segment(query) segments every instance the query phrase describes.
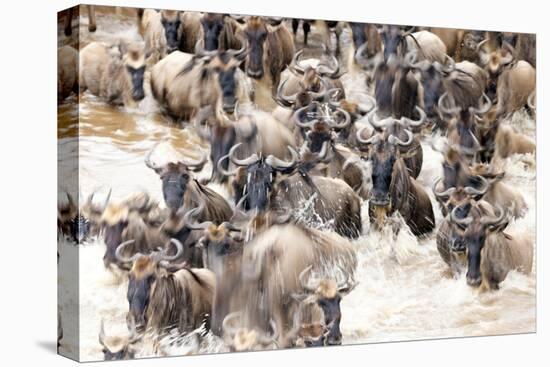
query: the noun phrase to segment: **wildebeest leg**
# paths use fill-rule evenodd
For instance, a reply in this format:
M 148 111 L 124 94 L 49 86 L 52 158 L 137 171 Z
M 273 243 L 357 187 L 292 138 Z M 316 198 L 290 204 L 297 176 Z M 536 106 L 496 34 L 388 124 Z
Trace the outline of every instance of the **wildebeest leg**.
M 74 8 L 70 8 L 67 10 L 67 14 L 65 20 L 64 34 L 68 37 L 72 35 L 72 21 Z
M 300 20 L 298 19 L 293 18 L 291 24 L 292 22 L 292 30 L 294 38 L 295 42 L 299 25 Z
M 337 57 L 339 57 L 340 53 L 340 37 L 343 30 L 340 22 L 339 21 L 335 29 L 336 44 L 335 55 Z
M 92 5 L 88 5 L 88 13 L 89 21 L 88 30 L 91 32 L 95 32 L 97 28 L 96 23 L 95 8 L 96 7 Z
M 307 21 L 303 21 L 303 25 L 302 25 L 304 36 L 304 46 L 307 46 L 308 42 L 308 35 L 310 31 L 311 27 L 310 23 Z

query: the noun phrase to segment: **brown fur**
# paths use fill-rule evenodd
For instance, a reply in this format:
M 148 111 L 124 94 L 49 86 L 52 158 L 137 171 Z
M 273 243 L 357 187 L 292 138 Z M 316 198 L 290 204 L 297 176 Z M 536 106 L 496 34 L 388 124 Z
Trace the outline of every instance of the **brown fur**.
M 78 51 L 70 46 L 64 46 L 59 48 L 57 53 L 58 63 L 57 84 L 58 102 L 68 97 L 73 92 L 78 93 Z

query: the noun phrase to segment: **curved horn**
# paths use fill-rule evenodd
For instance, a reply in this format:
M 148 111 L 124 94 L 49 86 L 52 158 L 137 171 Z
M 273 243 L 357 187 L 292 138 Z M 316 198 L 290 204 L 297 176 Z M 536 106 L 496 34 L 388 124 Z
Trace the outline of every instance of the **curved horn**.
M 330 54 L 329 56 L 334 66 L 332 69 L 327 65 L 321 64 L 318 65 L 316 69 L 317 74 L 324 77 L 328 77 L 332 79 L 337 79 L 341 76 L 340 71 L 340 67 L 339 63 L 337 59 L 334 55 Z
M 330 89 L 330 87 L 327 81 L 322 77 L 319 78 L 321 87 L 320 88 L 318 92 L 308 91 L 308 92 L 311 96 L 313 100 L 318 101 L 324 101 Z
M 231 321 L 242 315 L 242 311 L 238 311 L 226 315 L 222 322 L 222 329 L 224 336 L 226 335 L 231 339 L 233 339 L 234 335 L 237 333 L 238 329 L 232 326 L 231 325 Z
M 183 252 L 183 247 L 182 243 L 178 240 L 174 238 L 170 238 L 170 242 L 172 245 L 173 243 L 176 248 L 176 254 L 172 255 L 171 256 L 166 254 L 168 248 L 165 249 L 158 253 L 158 260 L 161 261 L 171 261 L 175 260 L 179 257 L 180 257 Z
M 272 155 L 270 155 L 266 158 L 265 162 L 273 168 L 279 170 L 287 170 L 292 168 L 295 167 L 298 162 L 299 157 L 297 152 L 291 147 L 287 145 L 287 148 L 290 152 L 292 157 L 290 162 L 287 162 L 279 159 Z
M 203 230 L 209 227 L 214 222 L 208 221 L 200 223 L 196 223 L 192 218 L 194 218 L 204 211 L 205 207 L 204 203 L 200 206 L 192 209 L 187 211 L 187 212 L 184 216 L 182 221 L 185 227 L 191 230 Z
M 412 132 L 408 129 L 404 129 L 404 131 L 407 135 L 407 139 L 408 140 L 404 141 L 392 134 L 389 135 L 388 140 L 389 143 L 394 145 L 398 145 L 404 147 L 410 147 L 414 140 L 414 136 Z
M 221 164 L 225 159 L 229 159 L 229 154 L 222 156 L 218 161 L 216 166 L 217 166 L 218 173 L 219 172 L 225 176 L 234 176 L 236 173 L 238 169 L 238 167 L 236 167 L 232 170 L 231 171 L 227 170 L 224 169 Z
M 331 127 L 335 129 L 343 129 L 349 126 L 351 122 L 351 117 L 349 113 L 345 110 L 341 108 L 337 108 L 335 112 L 335 114 L 339 112 L 344 115 L 344 121 L 340 123 L 334 123 L 332 120 L 334 119 L 329 119 L 328 122 Z
M 311 265 L 310 265 L 304 269 L 299 275 L 298 279 L 301 286 L 307 291 L 311 293 L 315 293 L 318 287 L 318 284 L 313 286 L 311 286 L 307 283 L 305 282 L 305 278 L 307 274 L 311 271 L 313 266 Z
M 201 58 L 210 58 L 215 56 L 218 52 L 217 50 L 210 51 L 206 51 L 204 48 L 204 39 L 198 40 L 195 45 L 195 49 L 194 50 L 196 57 Z
M 299 93 L 299 92 L 296 93 L 289 96 L 285 96 L 283 93 L 284 86 L 285 86 L 288 80 L 288 78 L 278 85 L 277 91 L 275 99 L 276 102 L 283 107 L 292 107 L 294 104 Z
M 479 53 L 480 51 L 484 53 L 485 53 L 485 49 L 484 51 L 482 48 L 485 44 L 486 43 L 490 40 L 489 39 L 485 39 L 478 43 L 478 45 L 476 47 L 476 53 Z
M 456 68 L 456 64 L 453 58 L 446 54 L 445 55 L 445 56 L 447 60 L 447 64 L 444 69 L 445 72 L 449 73 L 455 70 Z
M 481 115 L 486 113 L 491 109 L 492 105 L 491 99 L 484 93 L 483 92 L 482 99 L 486 101 L 485 102 L 484 104 L 483 101 L 480 108 L 475 108 L 472 110 L 474 114 Z
M 208 158 L 205 152 L 201 152 L 201 158 L 198 160 L 185 159 L 178 161 L 182 164 L 188 167 L 188 168 L 192 168 L 193 171 L 199 171 L 203 168 L 206 163 Z
M 119 244 L 115 252 L 115 257 L 118 261 L 122 263 L 133 262 L 140 256 L 143 254 L 139 253 L 137 253 L 130 257 L 124 257 L 122 254 L 122 250 L 127 246 L 135 242 L 136 241 L 132 239 Z
M 370 95 L 365 93 L 364 95 L 369 101 L 369 108 L 365 108 L 363 103 L 359 103 L 357 104 L 358 106 L 359 112 L 361 115 L 365 115 L 373 110 L 376 106 L 376 101 L 374 97 Z
M 258 338 L 258 342 L 264 346 L 266 346 L 272 344 L 277 344 L 277 340 L 279 335 L 279 332 L 275 322 L 272 318 L 270 321 L 270 325 L 272 330 L 272 334 L 270 335 L 260 335 Z
M 294 112 L 292 119 L 293 121 L 298 127 L 306 129 L 307 128 L 312 128 L 312 127 L 318 120 L 317 118 L 307 122 L 302 122 L 300 118 L 303 113 L 309 108 L 309 105 L 300 108 Z
M 350 292 L 357 286 L 358 282 L 352 280 L 352 276 L 348 271 L 345 282 L 338 282 L 337 285 L 338 292 L 344 292 L 346 295 Z M 342 273 L 346 272 L 340 267 L 339 267 Z
M 489 216 L 482 217 L 479 222 L 488 226 L 491 226 L 503 223 L 507 220 L 507 211 L 500 207 L 495 207 L 496 210 L 497 208 L 498 214 L 493 217 L 487 217 Z
M 377 134 L 375 134 L 368 139 L 364 139 L 362 136 L 362 132 L 367 129 L 368 129 L 368 126 L 365 126 L 363 127 L 357 131 L 356 136 L 357 139 L 360 143 L 365 144 L 376 144 L 380 140 L 380 136 Z
M 459 206 L 456 206 L 451 212 L 450 218 L 451 222 L 452 222 L 459 225 L 468 225 L 473 222 L 473 218 L 469 216 L 465 216 L 467 217 L 461 219 L 457 217 L 457 211 L 459 208 Z
M 239 143 L 235 145 L 230 149 L 229 153 L 229 157 L 230 159 L 235 165 L 240 166 L 248 166 L 253 164 L 259 161 L 260 160 L 259 156 L 255 153 L 250 156 L 247 158 L 243 159 L 239 159 L 235 157 L 235 154 L 236 150 L 244 143 Z
M 372 111 L 368 113 L 367 118 L 368 122 L 377 130 L 381 130 L 387 126 L 389 121 L 393 121 L 393 119 L 391 116 L 380 120 L 377 116 L 378 107 L 375 107 Z
M 451 187 L 448 189 L 444 191 L 438 191 L 437 188 L 438 184 L 443 180 L 442 178 L 438 178 L 435 182 L 432 187 L 432 190 L 435 196 L 440 199 L 444 201 L 445 201 L 456 191 L 456 187 Z
M 476 189 L 470 186 L 465 187 L 464 190 L 467 194 L 476 196 L 478 195 L 482 196 L 485 195 L 488 190 L 490 185 L 488 181 L 485 177 L 478 175 L 480 176 L 477 176 L 479 180 L 481 180 L 482 184 L 480 189 Z
M 155 171 L 159 170 L 161 167 L 158 166 L 151 161 L 151 157 L 154 151 L 160 143 L 161 142 L 158 142 L 154 144 L 154 145 L 147 154 L 145 158 L 145 163 L 147 167 Z
M 531 110 L 535 110 L 536 108 L 536 93 L 534 90 L 529 96 L 527 102 L 528 105 Z
M 505 41 L 504 41 L 502 45 L 502 47 L 508 50 L 509 51 L 509 55 L 505 57 L 502 57 L 500 61 L 501 65 L 506 65 L 512 62 L 516 57 L 516 52 L 513 46 L 509 43 Z
M 290 71 L 291 71 L 295 74 L 300 75 L 304 75 L 305 71 L 305 67 L 299 64 L 299 60 L 304 50 L 303 48 L 295 53 L 288 67 Z
M 460 112 L 460 108 L 455 106 L 448 108 L 445 107 L 443 101 L 449 97 L 448 92 L 444 92 L 440 97 L 438 101 L 438 109 L 445 114 L 452 115 L 456 114 Z
M 426 114 L 424 110 L 417 105 L 414 109 L 419 113 L 420 117 L 419 120 L 414 120 L 405 117 L 405 121 L 406 121 L 408 126 L 410 126 L 414 128 L 417 128 L 421 126 L 425 123 L 426 119 Z
M 362 66 L 369 66 L 369 62 L 367 58 L 364 55 L 365 51 L 368 46 L 368 41 L 366 41 L 366 42 L 359 46 L 356 51 L 354 57 L 356 63 Z
M 246 39 L 240 35 L 236 35 L 235 37 L 240 41 L 242 46 L 241 49 L 230 49 L 226 51 L 227 54 L 239 60 L 242 60 L 247 52 L 248 45 Z

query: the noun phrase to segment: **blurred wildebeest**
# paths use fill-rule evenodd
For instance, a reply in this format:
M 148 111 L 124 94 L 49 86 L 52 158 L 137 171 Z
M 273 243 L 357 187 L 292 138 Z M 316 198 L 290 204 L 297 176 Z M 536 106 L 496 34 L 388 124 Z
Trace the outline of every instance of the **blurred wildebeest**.
M 159 12 L 153 9 L 138 9 L 137 15 L 138 29 L 145 42 L 145 48 L 148 52 L 149 56 L 147 62 L 151 67 L 168 54 L 178 49 L 181 38 L 181 16 L 179 11 L 171 10 L 162 10 Z
M 404 58 L 406 54 L 412 51 L 417 54 L 417 61 L 426 60 L 433 62 L 437 61 L 441 64 L 445 64 L 447 51 L 446 47 L 442 40 L 435 34 L 425 30 L 413 33 L 414 27 L 404 32 L 399 26 L 391 25 L 384 25 L 381 31 L 381 35 L 384 47 L 383 53 L 385 62 L 389 61 L 391 57 Z
M 104 321 L 102 318 L 98 338 L 102 348 L 103 357 L 105 361 L 122 360 L 126 360 L 135 358 L 136 351 L 135 343 L 139 342 L 142 338 L 142 336 L 138 334 L 134 323 L 130 323 L 129 328 L 129 334 L 124 336 L 106 336 Z
M 207 209 L 201 214 L 205 217 L 201 220 L 210 220 L 219 223 L 229 220 L 233 212 L 226 200 L 220 195 L 211 189 L 200 183 L 192 177 L 191 172 L 196 171 L 200 171 L 204 166 L 207 160 L 206 153 L 198 160 L 183 159 L 175 163 L 170 162 L 163 166 L 160 166 L 151 161 L 151 157 L 156 147 L 156 145 L 147 155 L 145 159 L 145 165 L 155 171 L 159 176 L 162 182 L 162 190 L 164 199 L 167 206 L 171 211 L 176 211 L 182 207 L 184 208 L 184 212 L 204 204 Z
M 146 57 L 143 43 L 132 43 L 128 44 L 124 41 L 120 41 L 117 45 L 108 45 L 97 42 L 90 43 L 80 51 L 79 82 L 81 91 L 88 90 L 93 94 L 101 97 L 113 104 L 122 104 L 126 106 L 133 106 L 144 98 L 145 94 L 143 85 L 146 66 L 145 61 Z
M 234 181 L 235 191 L 235 201 L 245 210 L 256 210 L 263 211 L 273 208 L 284 210 L 304 211 L 302 218 L 297 218 L 307 223 L 322 221 L 324 225 L 331 224 L 335 231 L 341 235 L 351 238 L 357 238 L 362 231 L 360 198 L 349 185 L 339 179 L 297 173 L 285 178 L 278 178 L 293 173 L 298 166 L 298 154 L 292 149 L 292 161 L 283 161 L 273 156 L 263 157 L 254 154 L 244 159 L 235 158 L 235 152 L 241 146 L 237 144 L 231 150 L 228 157 L 237 167 L 235 171 L 223 173 L 229 175 L 237 175 Z
M 497 118 L 511 113 L 526 106 L 530 95 L 535 91 L 536 85 L 536 72 L 533 66 L 526 61 L 517 59 L 515 55 L 516 51 L 509 43 L 503 42 L 501 47 L 494 51 L 487 52 L 485 45 L 488 40 L 486 39 L 478 45 L 478 52 L 480 56 L 480 61 L 487 71 L 489 75 L 486 92 L 493 101 L 496 101 L 496 114 Z
M 511 235 L 504 232 L 510 220 L 505 210 L 497 207 L 497 215 L 472 215 L 474 208 L 470 209 L 470 214 L 463 218 L 457 218 L 456 212 L 459 208 L 455 208 L 451 214 L 451 221 L 464 229 L 463 239 L 467 258 L 468 269 L 466 276 L 468 285 L 478 287 L 483 283 L 491 289 L 498 289 L 500 284 L 511 270 L 517 270 L 527 274 L 531 272 L 533 260 L 533 243 L 529 234 L 518 234 Z
M 463 40 L 464 30 L 452 28 L 430 27 L 429 31 L 439 37 L 446 46 L 447 53 L 451 58 L 455 58 L 458 51 Z
M 238 318 L 242 318 L 242 312 L 233 312 L 224 318 L 222 326 L 225 342 L 229 347 L 230 351 L 240 352 L 245 351 L 256 351 L 273 349 L 278 346 L 278 332 L 275 324 L 272 320 L 270 323 L 271 333 L 265 331 L 257 328 L 250 329 L 246 327 L 238 327 L 231 325 L 239 322 Z
M 361 23 L 351 22 L 347 24 L 351 27 L 353 43 L 349 46 L 348 65 L 348 70 L 351 71 L 356 70 L 358 66 L 363 69 L 371 70 L 381 61 L 383 56 L 382 51 L 382 43 L 379 30 L 378 32 L 377 25 L 369 23 Z
M 220 162 L 221 158 L 229 153 L 230 148 L 239 143 L 243 143 L 239 154 L 240 158 L 256 153 L 265 156 L 272 155 L 280 159 L 286 159 L 291 158 L 287 146 L 295 147 L 296 143 L 294 135 L 287 127 L 277 120 L 269 113 L 259 110 L 250 108 L 244 111 L 236 107 L 234 113 L 234 120 L 221 113 L 217 119 L 212 109 L 207 107 L 200 110 L 195 119 L 195 126 L 200 136 L 210 142 L 210 156 L 213 168 L 211 179 L 218 182 L 227 182 L 227 177 L 220 172 L 220 168 L 224 170 L 229 169 L 230 161 L 226 160 Z M 203 124 L 209 125 L 210 129 L 206 128 Z
M 425 61 L 419 62 L 412 65 L 414 69 L 419 71 L 419 75 L 420 81 L 418 94 L 419 105 L 426 113 L 428 118 L 434 122 L 438 127 L 445 128 L 444 119 L 439 118 L 438 101 L 445 92 L 454 103 L 454 105 L 465 109 L 472 107 L 476 107 L 485 90 L 487 82 L 487 73 L 481 68 L 475 64 L 467 61 L 456 63 L 450 59 L 448 65 L 444 66 L 437 62 L 432 63 Z
M 375 134 L 368 139 L 363 139 L 362 130 L 358 131 L 357 136 L 359 143 L 371 146 L 367 157 L 372 163 L 372 181 L 373 185 L 369 202 L 370 221 L 380 226 L 384 223 L 386 216 L 399 212 L 414 235 L 419 236 L 431 232 L 435 226 L 434 214 L 429 197 L 423 188 L 410 174 L 403 159 L 414 154 L 414 150 L 410 150 L 413 145 L 414 138 L 412 132 L 405 128 L 404 132 L 407 136 L 405 140 L 387 131 Z
M 255 80 L 254 91 L 254 101 L 262 110 L 271 110 L 276 107 L 272 98 L 275 94 L 280 81 L 281 72 L 289 65 L 294 55 L 294 44 L 292 36 L 284 24 L 273 26 L 268 23 L 269 19 L 255 16 L 248 18 L 245 26 L 240 30 L 244 35 L 247 41 L 248 52 L 246 57 L 245 68 L 246 74 Z
M 507 158 L 515 154 L 523 154 L 534 153 L 536 149 L 536 143 L 532 139 L 517 131 L 512 126 L 501 122 L 498 126 L 495 138 L 495 156 L 501 158 Z
M 167 255 L 167 250 L 154 251 L 147 255 L 137 253 L 130 257 L 123 256 L 122 251 L 131 241 L 124 242 L 117 247 L 116 256 L 119 262 L 133 264 L 130 271 L 127 296 L 129 307 L 127 319 L 129 324 L 135 323 L 138 329 L 151 329 L 157 332 L 163 332 L 172 327 L 177 327 L 180 332 L 188 332 L 196 329 L 205 323 L 207 330 L 209 326 L 209 318 L 212 312 L 212 306 L 216 285 L 214 273 L 206 269 L 189 269 L 186 264 L 175 264 L 169 263 L 180 257 L 184 246 L 174 238 L 169 241 L 177 247 L 176 254 L 171 256 Z
M 177 51 L 172 53 L 156 64 L 151 70 L 151 87 L 154 98 L 158 101 L 164 111 L 178 121 L 192 118 L 203 107 L 211 106 L 217 114 L 223 110 L 232 114 L 237 102 L 246 102 L 249 97 L 243 72 L 239 68 L 245 57 L 246 53 L 245 49 L 222 51 L 204 51 L 199 41 L 195 55 L 187 54 Z
M 78 51 L 74 48 L 70 46 L 65 46 L 58 48 L 57 58 L 57 90 L 58 102 L 60 102 L 67 97 L 73 92 L 78 94 L 79 90 L 78 81 L 78 57 L 79 59 Z

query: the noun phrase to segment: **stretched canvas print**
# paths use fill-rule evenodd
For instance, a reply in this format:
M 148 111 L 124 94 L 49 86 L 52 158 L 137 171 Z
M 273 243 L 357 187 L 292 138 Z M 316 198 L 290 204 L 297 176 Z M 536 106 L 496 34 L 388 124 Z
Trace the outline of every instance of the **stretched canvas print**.
M 58 13 L 58 353 L 78 361 L 90 361 L 330 346 L 363 343 L 536 332 L 535 226 L 536 220 L 536 38 L 534 34 L 184 11 L 81 5 Z

